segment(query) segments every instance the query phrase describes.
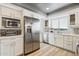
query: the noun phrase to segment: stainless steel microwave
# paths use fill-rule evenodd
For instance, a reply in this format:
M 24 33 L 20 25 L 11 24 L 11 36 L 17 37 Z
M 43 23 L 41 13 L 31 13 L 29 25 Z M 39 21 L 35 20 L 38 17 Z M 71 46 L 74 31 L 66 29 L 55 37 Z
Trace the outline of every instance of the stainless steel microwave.
M 4 26 L 6 28 L 20 28 L 21 26 L 20 20 L 11 18 L 8 18 L 2 17 L 2 26 Z

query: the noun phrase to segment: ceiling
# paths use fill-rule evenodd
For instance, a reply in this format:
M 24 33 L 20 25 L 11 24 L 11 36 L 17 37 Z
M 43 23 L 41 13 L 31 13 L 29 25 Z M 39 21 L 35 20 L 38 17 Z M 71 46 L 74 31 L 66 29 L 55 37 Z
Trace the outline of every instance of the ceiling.
M 12 3 L 19 6 L 30 10 L 36 12 L 41 12 L 46 14 L 49 13 L 54 12 L 54 11 L 67 6 L 71 4 L 72 3 Z

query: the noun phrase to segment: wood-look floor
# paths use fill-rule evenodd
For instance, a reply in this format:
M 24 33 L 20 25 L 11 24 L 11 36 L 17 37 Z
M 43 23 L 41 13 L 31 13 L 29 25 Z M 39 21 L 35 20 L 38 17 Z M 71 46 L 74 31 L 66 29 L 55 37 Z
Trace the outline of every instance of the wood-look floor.
M 47 44 L 41 43 L 40 45 L 40 49 L 32 53 L 27 55 L 28 56 L 74 56 L 75 54 L 66 50 L 58 48 L 54 46 L 49 45 Z

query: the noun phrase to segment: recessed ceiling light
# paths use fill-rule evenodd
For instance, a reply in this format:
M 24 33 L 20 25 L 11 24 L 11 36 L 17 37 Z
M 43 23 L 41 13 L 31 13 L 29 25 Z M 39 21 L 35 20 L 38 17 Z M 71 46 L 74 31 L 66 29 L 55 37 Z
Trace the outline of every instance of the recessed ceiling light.
M 46 10 L 49 10 L 49 8 L 46 8 Z

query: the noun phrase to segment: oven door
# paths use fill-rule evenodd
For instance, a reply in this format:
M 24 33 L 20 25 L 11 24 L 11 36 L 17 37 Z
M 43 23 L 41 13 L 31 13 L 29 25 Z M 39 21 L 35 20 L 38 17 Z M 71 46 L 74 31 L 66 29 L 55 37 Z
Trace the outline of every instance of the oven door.
M 9 28 L 19 28 L 20 26 L 19 21 L 13 20 L 6 20 L 6 27 Z

